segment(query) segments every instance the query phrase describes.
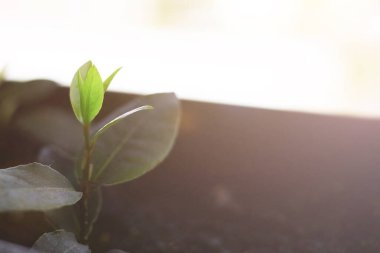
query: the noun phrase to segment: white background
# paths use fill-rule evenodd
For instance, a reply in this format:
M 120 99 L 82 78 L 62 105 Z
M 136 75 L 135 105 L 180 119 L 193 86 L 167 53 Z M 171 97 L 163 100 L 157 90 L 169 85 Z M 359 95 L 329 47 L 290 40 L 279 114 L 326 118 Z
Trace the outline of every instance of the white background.
M 364 0 L 260 0 L 74 0 L 0 0 L 0 68 L 5 68 L 7 79 L 25 80 L 37 78 L 48 78 L 68 86 L 76 69 L 87 60 L 92 59 L 104 77 L 118 67 L 124 67 L 111 85 L 112 90 L 142 93 L 173 91 L 183 98 L 268 108 L 375 117 L 380 116 L 380 5 L 378 1 Z

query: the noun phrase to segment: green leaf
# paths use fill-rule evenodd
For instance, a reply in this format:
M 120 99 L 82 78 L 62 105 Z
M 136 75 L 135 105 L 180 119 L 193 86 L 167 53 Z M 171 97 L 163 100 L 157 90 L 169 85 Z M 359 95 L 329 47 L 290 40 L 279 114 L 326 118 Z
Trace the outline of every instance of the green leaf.
M 0 252 L 3 253 L 42 253 L 37 251 L 26 248 L 20 245 L 18 245 L 8 242 L 0 240 Z
M 121 67 L 117 69 L 104 81 L 103 85 L 104 87 L 104 93 L 108 88 L 109 86 L 116 74 L 120 71 Z
M 70 180 L 73 185 L 78 183 L 75 177 L 73 169 L 74 163 L 75 162 L 71 156 L 63 150 L 55 146 L 48 145 L 42 148 L 38 156 L 38 161 L 44 164 L 48 164 L 52 165 L 55 169 L 64 175 Z M 56 229 L 64 229 L 65 231 L 72 232 L 79 236 L 80 229 L 80 225 L 77 214 L 75 210 L 74 206 L 66 206 L 64 207 L 47 211 L 45 211 L 45 216 L 48 222 Z
M 81 109 L 84 123 L 90 123 L 96 116 L 99 112 L 102 106 L 104 95 L 104 90 L 102 80 L 97 68 L 93 64 L 90 68 L 85 79 L 81 80 L 83 82 L 81 86 Z
M 177 134 L 180 118 L 180 104 L 174 93 L 162 93 L 143 97 L 135 100 L 123 107 L 108 118 L 98 124 L 94 129 L 100 129 L 106 124 L 103 122 L 110 122 L 116 115 L 120 115 L 120 111 L 128 111 L 134 108 L 148 104 L 155 108 L 152 110 L 145 110 L 125 118 L 100 136 L 95 147 L 93 158 L 94 166 L 93 181 L 106 185 L 122 183 L 137 178 L 152 169 L 164 159 L 168 154 L 172 147 Z
M 77 161 L 76 158 L 69 153 L 62 149 L 56 146 L 52 145 L 47 145 L 39 150 L 37 161 L 43 164 L 48 164 L 63 175 L 75 186 L 79 187 L 79 183 L 73 169 Z
M 5 81 L 1 87 L 0 96 L 0 101 L 5 98 L 10 97 L 15 100 L 19 103 L 30 103 L 43 98 L 47 96 L 57 89 L 58 85 L 54 82 L 46 80 L 31 80 L 33 81 L 21 82 Z
M 142 106 L 129 111 L 115 118 L 109 122 L 107 123 L 95 133 L 94 138 L 96 140 L 97 140 L 99 136 L 109 128 L 114 125 L 116 124 L 125 118 L 137 112 L 144 110 L 150 110 L 155 109 L 151 106 L 147 105 L 143 106 Z
M 23 82 L 13 82 L 7 81 L 2 83 L 0 87 L 0 127 L 6 125 L 12 118 L 14 114 L 21 105 L 29 104 L 44 98 L 53 92 L 57 87 L 55 83 L 50 81 L 44 80 L 33 80 L 35 81 Z
M 44 212 L 46 219 L 49 223 L 54 229 L 62 229 L 68 232 L 71 232 L 78 236 L 79 236 L 80 230 L 80 223 L 74 206 L 66 206 L 61 208 L 47 211 Z
M 104 92 L 103 83 L 100 75 L 96 67 L 89 61 L 81 67 L 79 69 L 74 76 L 70 89 L 70 98 L 72 107 L 75 114 L 78 120 L 83 124 L 87 124 L 91 122 L 97 115 L 101 109 L 104 97 Z
M 41 211 L 53 209 L 74 204 L 81 198 L 82 193 L 75 191 L 67 179 L 62 175 L 48 166 L 37 163 L 32 163 L 25 165 L 21 165 L 14 167 L 0 170 L 0 211 Z
M 53 232 L 43 234 L 34 244 L 32 248 L 35 250 L 45 253 L 89 253 L 91 252 L 88 246 L 78 243 L 73 233 L 62 231 L 64 230 L 58 230 Z
M 79 68 L 75 74 L 71 83 L 70 90 L 70 101 L 74 112 L 78 120 L 82 123 L 83 123 L 83 118 L 81 108 L 81 88 L 79 82 L 79 76 L 83 77 L 81 78 L 86 78 L 88 70 L 92 66 L 92 62 L 88 61 Z
M 23 132 L 35 138 L 44 144 L 54 145 L 59 147 L 72 156 L 76 155 L 83 145 L 82 129 L 80 125 L 73 115 L 59 109 L 45 108 L 37 108 L 36 110 L 22 115 L 16 119 L 16 127 Z

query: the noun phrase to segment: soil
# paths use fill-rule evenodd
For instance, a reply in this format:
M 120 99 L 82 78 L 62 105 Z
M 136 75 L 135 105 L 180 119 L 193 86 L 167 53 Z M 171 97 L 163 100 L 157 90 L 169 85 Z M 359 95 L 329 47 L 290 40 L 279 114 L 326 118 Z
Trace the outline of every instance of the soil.
M 380 149 L 380 121 L 258 109 L 187 101 L 183 101 L 183 119 L 178 139 L 170 156 L 157 168 L 143 177 L 124 185 L 104 188 L 104 207 L 92 238 L 94 253 L 102 253 L 111 248 L 119 248 L 132 253 L 186 252 L 191 253 L 290 253 L 298 252 L 313 253 L 376 253 L 380 251 L 380 158 L 378 154 Z M 42 232 L 50 229 L 40 213 L 1 214 L 0 239 L 30 245 Z M 19 133 L 14 129 L 10 129 L 0 138 L 1 167 L 34 161 L 39 145 L 30 138 Z M 52 95 L 38 105 L 60 106 L 69 111 L 67 88 L 60 88 Z M 111 93 L 107 96 L 103 115 L 130 99 L 131 95 Z M 20 111 L 34 109 L 30 106 Z

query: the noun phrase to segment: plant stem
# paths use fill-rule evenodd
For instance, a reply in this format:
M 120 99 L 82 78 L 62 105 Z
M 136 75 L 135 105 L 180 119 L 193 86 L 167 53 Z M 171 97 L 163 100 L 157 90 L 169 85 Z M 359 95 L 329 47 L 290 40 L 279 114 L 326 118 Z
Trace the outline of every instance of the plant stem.
M 82 169 L 81 186 L 83 194 L 81 204 L 81 231 L 80 240 L 84 243 L 88 244 L 89 230 L 89 199 L 91 192 L 90 176 L 91 166 L 92 166 L 91 161 L 92 145 L 90 141 L 90 124 L 83 124 L 83 133 L 85 145 L 84 155 L 84 159 L 82 165 Z

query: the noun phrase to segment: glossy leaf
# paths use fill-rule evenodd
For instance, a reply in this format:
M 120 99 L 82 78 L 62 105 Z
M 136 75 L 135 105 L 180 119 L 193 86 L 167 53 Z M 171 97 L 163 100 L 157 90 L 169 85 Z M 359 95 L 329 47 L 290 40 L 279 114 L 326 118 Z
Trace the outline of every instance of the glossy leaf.
M 71 181 L 73 185 L 78 183 L 75 178 L 73 168 L 74 164 L 74 160 L 72 156 L 63 150 L 56 146 L 49 145 L 42 148 L 39 153 L 38 157 L 38 161 L 44 164 L 49 164 Z M 79 235 L 80 229 L 79 221 L 75 210 L 74 206 L 66 206 L 61 208 L 47 211 L 45 212 L 45 216 L 48 222 L 56 229 L 63 229 L 66 231 L 76 233 L 74 234 Z
M 82 129 L 80 125 L 73 115 L 59 109 L 43 108 L 39 108 L 34 111 L 19 117 L 16 121 L 16 125 L 18 129 L 27 134 L 34 137 L 44 144 L 54 145 L 61 148 L 72 156 L 75 156 L 79 150 L 81 150 L 83 144 Z
M 100 136 L 94 151 L 94 171 L 92 180 L 105 185 L 109 185 L 121 183 L 137 178 L 152 169 L 164 159 L 168 154 L 172 147 L 177 134 L 180 118 L 180 104 L 174 93 L 162 93 L 143 97 L 135 100 L 120 109 L 95 127 L 95 130 L 100 129 L 106 122 L 110 122 L 113 118 L 120 114 L 120 111 L 129 111 L 134 108 L 148 104 L 155 108 L 152 110 L 145 110 L 125 118 L 111 128 Z
M 21 105 L 26 105 L 44 98 L 56 89 L 57 85 L 53 82 L 45 80 L 34 80 L 27 82 L 12 82 L 8 81 L 1 83 L 0 88 L 0 127 L 4 126 L 9 123 L 12 118 L 14 114 Z
M 121 121 L 125 118 L 137 112 L 145 110 L 150 110 L 155 109 L 151 106 L 147 105 L 143 106 L 142 106 L 129 111 L 115 118 L 109 122 L 107 123 L 95 133 L 94 137 L 95 141 L 99 136 L 109 128 L 114 125 Z
M 113 79 L 119 71 L 120 71 L 121 67 L 117 69 L 104 81 L 103 85 L 104 89 L 104 93 L 108 88 Z
M 48 164 L 56 170 L 65 176 L 74 186 L 79 187 L 79 184 L 76 177 L 74 173 L 74 169 L 76 160 L 76 158 L 69 153 L 55 145 L 47 145 L 40 149 L 38 156 L 38 162 L 44 164 Z
M 0 94 L 0 100 L 3 100 L 4 98 L 11 97 L 19 103 L 29 103 L 45 97 L 52 93 L 58 86 L 55 82 L 47 80 L 35 80 L 24 82 L 6 81 L 2 84 Z
M 45 214 L 46 219 L 53 228 L 59 230 L 57 229 L 62 229 L 68 232 L 71 232 L 78 236 L 79 236 L 80 230 L 80 223 L 74 206 L 66 206 L 64 207 L 52 210 L 46 211 Z
M 45 253 L 89 253 L 91 252 L 88 246 L 78 243 L 73 233 L 67 232 L 62 230 L 58 230 L 53 232 L 43 234 L 35 243 L 32 248 L 35 250 Z
M 79 121 L 83 123 L 83 118 L 81 108 L 81 89 L 79 81 L 79 76 L 83 77 L 81 78 L 86 78 L 88 72 L 90 67 L 92 66 L 92 62 L 88 61 L 79 68 L 75 74 L 71 83 L 70 90 L 70 100 L 74 113 Z
M 100 110 L 102 106 L 104 96 L 104 92 L 103 83 L 100 75 L 98 71 L 94 65 L 90 67 L 90 68 L 85 79 L 80 79 L 81 84 L 82 82 L 81 89 L 81 107 L 82 115 L 84 123 L 88 123 L 92 121 L 96 117 Z M 79 75 L 80 77 L 80 72 Z
M 8 242 L 0 240 L 0 252 L 3 253 L 41 253 L 43 252 L 38 252 L 34 250 L 26 248 L 20 245 L 15 244 Z
M 25 211 L 30 210 L 41 211 L 53 209 L 74 204 L 81 198 L 82 193 L 75 191 L 69 181 L 62 175 L 48 166 L 37 163 L 30 163 L 32 164 L 21 165 L 14 167 L 0 170 L 0 211 Z
M 100 75 L 97 69 L 91 62 L 87 62 L 78 70 L 74 76 L 70 89 L 70 98 L 73 110 L 78 120 L 83 124 L 88 124 L 96 117 L 100 110 L 102 106 L 104 95 L 104 89 L 102 80 Z

